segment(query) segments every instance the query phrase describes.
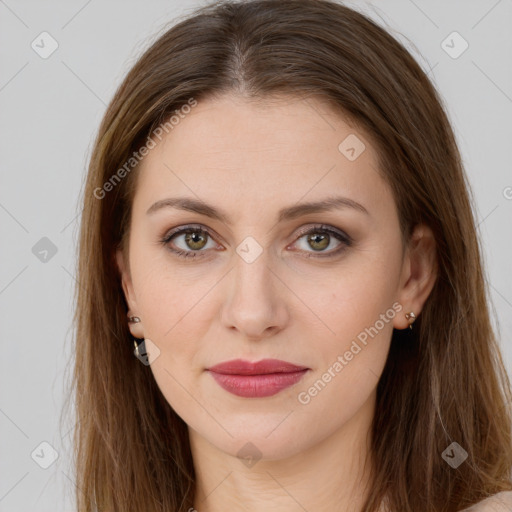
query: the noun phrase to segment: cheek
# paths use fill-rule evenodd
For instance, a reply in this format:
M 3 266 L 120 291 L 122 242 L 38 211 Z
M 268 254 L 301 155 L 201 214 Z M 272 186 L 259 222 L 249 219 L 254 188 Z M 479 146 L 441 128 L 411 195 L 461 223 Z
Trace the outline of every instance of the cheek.
M 323 335 L 332 342 L 342 345 L 379 320 L 380 316 L 390 309 L 395 301 L 400 274 L 400 253 L 394 245 L 386 246 L 383 240 L 373 243 L 371 248 L 368 244 L 363 248 L 354 248 L 338 264 L 330 266 L 328 270 L 317 268 L 303 277 L 290 277 L 295 280 L 294 290 L 309 310 L 306 314 L 321 326 Z
M 172 262 L 169 255 L 164 251 L 158 248 L 158 252 L 139 253 L 134 255 L 134 272 L 133 279 L 136 296 L 137 305 L 143 318 L 145 335 L 158 343 L 169 346 L 175 343 L 182 347 L 188 347 L 195 340 L 201 339 L 200 334 L 207 320 L 211 315 L 208 311 L 208 295 L 218 279 L 214 272 L 207 272 L 195 270 L 193 266 L 179 265 Z M 185 345 L 179 341 L 185 338 L 187 342 Z
M 393 318 L 400 313 L 401 305 L 395 302 L 397 280 L 399 276 L 399 255 L 394 248 L 376 244 L 372 249 L 368 247 L 353 254 L 327 276 L 319 271 L 313 288 L 305 282 L 299 292 L 304 301 L 322 322 L 318 324 L 323 335 L 316 335 L 310 321 L 302 320 L 301 332 L 309 332 L 308 339 L 315 339 L 317 365 L 307 381 L 299 388 L 304 393 L 303 400 L 297 399 L 301 404 L 317 402 L 318 406 L 330 402 L 334 408 L 339 406 L 339 413 L 354 412 L 368 397 L 375 387 L 386 362 L 393 329 Z
M 377 282 L 377 273 L 366 272 L 356 273 L 341 279 L 336 286 L 332 288 L 329 299 L 322 312 L 322 319 L 332 332 L 327 336 L 322 336 L 319 344 L 317 336 L 314 344 L 316 349 L 316 365 L 309 377 L 297 390 L 296 401 L 303 421 L 312 421 L 316 418 L 322 417 L 324 432 L 330 432 L 349 421 L 372 396 L 386 362 L 393 330 L 393 319 L 400 307 L 396 302 L 394 308 L 392 277 L 387 280 L 381 275 Z M 315 338 L 310 330 L 309 340 Z M 303 333 L 309 328 L 305 324 Z
M 193 406 L 194 401 L 192 397 L 201 397 L 200 378 L 203 371 L 204 357 L 201 348 L 204 340 L 208 338 L 208 328 L 212 321 L 212 313 L 208 293 L 214 283 L 208 278 L 194 279 L 190 276 L 186 279 L 171 272 L 170 266 L 166 269 L 156 269 L 147 276 L 143 294 L 141 298 L 141 313 L 144 319 L 144 334 L 159 348 L 159 357 L 149 366 L 160 390 L 169 404 L 186 423 L 193 423 L 201 411 Z

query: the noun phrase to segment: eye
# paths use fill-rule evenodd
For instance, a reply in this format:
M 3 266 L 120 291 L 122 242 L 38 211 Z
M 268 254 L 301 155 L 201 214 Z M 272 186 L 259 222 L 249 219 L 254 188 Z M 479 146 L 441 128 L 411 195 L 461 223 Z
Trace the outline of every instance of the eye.
M 205 249 L 208 249 L 217 247 L 208 231 L 198 226 L 185 226 L 187 227 L 175 229 L 165 235 L 161 240 L 162 244 L 169 247 L 169 249 L 179 257 L 187 258 L 201 256 L 199 253 L 206 252 Z M 210 246 L 207 245 L 211 242 Z
M 301 232 L 298 241 L 303 241 L 301 250 L 306 252 L 305 257 L 331 257 L 339 254 L 352 244 L 352 239 L 344 233 L 328 226 L 322 225 L 313 227 Z M 332 250 L 325 250 L 329 248 L 330 246 Z

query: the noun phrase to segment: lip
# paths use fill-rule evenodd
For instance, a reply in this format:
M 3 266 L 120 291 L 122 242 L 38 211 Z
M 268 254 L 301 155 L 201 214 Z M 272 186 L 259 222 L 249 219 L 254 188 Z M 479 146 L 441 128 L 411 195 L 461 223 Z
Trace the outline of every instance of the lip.
M 218 384 L 227 391 L 235 395 L 243 397 L 265 397 L 274 395 L 286 388 L 291 386 L 300 380 L 310 368 L 295 365 L 285 361 L 274 359 L 264 359 L 260 361 L 253 362 L 237 359 L 218 364 L 207 369 Z

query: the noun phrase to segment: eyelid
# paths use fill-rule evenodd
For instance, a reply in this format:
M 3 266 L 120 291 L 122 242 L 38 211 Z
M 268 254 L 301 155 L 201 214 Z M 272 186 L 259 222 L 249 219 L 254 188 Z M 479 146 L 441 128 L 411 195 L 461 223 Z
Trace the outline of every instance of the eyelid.
M 337 234 L 348 242 L 353 242 L 352 238 L 346 233 L 330 225 L 318 223 L 320 224 L 308 224 L 299 228 L 299 231 L 295 233 L 294 241 L 304 235 L 309 233 L 313 230 L 324 230 L 335 233 Z M 203 231 L 209 234 L 213 238 L 218 237 L 222 239 L 218 234 L 213 234 L 211 229 L 201 224 L 188 224 L 184 225 L 181 225 L 166 231 L 161 238 L 166 239 L 170 239 L 173 235 L 190 229 L 191 230 Z
M 201 224 L 187 224 L 185 225 L 181 225 L 166 231 L 162 236 L 161 239 L 162 242 L 166 241 L 168 242 L 174 235 L 179 234 L 186 234 L 187 231 L 201 231 L 206 233 L 213 239 L 218 238 L 223 239 L 209 228 Z
M 343 231 L 338 229 L 333 226 L 325 224 L 313 224 L 303 228 L 300 228 L 298 233 L 296 234 L 296 238 L 300 238 L 306 234 L 317 231 L 325 231 L 331 234 L 337 234 L 341 238 L 348 243 L 352 243 L 353 241 L 351 237 Z

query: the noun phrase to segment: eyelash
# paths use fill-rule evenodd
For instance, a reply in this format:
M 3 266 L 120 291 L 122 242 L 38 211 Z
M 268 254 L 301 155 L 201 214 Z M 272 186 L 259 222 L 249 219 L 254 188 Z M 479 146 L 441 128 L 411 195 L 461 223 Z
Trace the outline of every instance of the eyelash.
M 346 246 L 324 253 L 311 253 L 307 251 L 304 257 L 308 258 L 312 257 L 317 258 L 335 257 L 352 245 L 353 241 L 348 235 L 333 229 L 328 226 L 322 224 L 307 229 L 300 232 L 296 241 L 309 234 L 329 234 Z M 197 225 L 190 225 L 174 229 L 159 240 L 162 245 L 167 246 L 171 240 L 177 236 L 192 233 L 200 233 L 205 234 L 212 239 L 214 238 L 209 230 Z M 168 248 L 177 256 L 184 259 L 198 257 L 198 253 L 207 251 L 202 250 L 192 251 L 186 251 L 179 249 L 174 249 Z

